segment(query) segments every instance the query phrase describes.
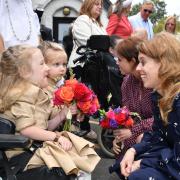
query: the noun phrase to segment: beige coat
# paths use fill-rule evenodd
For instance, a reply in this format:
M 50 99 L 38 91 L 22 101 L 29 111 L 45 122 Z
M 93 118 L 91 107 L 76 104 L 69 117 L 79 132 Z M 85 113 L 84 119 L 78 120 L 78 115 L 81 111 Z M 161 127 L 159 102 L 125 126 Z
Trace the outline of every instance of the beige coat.
M 62 167 L 66 174 L 78 174 L 79 170 L 81 170 L 90 173 L 93 171 L 97 164 L 100 160 L 100 158 L 93 149 L 94 145 L 90 142 L 69 132 L 63 131 L 62 135 L 70 139 L 73 144 L 73 148 L 69 151 L 65 151 L 61 148 L 57 142 L 48 141 L 44 142 L 43 147 L 38 149 L 33 156 L 26 167 L 26 169 L 30 169 L 36 167 L 46 164 L 48 168 L 57 167 Z
M 49 168 L 54 167 L 62 167 L 67 174 L 74 173 L 78 173 L 79 169 L 87 172 L 91 172 L 96 166 L 100 159 L 93 149 L 93 144 L 83 139 L 72 134 L 67 132 L 63 132 L 63 135 L 67 137 L 72 141 L 73 147 L 71 151 L 65 152 L 57 143 L 49 141 L 44 143 L 43 147 L 37 150 L 37 151 L 28 164 L 26 168 L 31 168 L 33 167 L 40 166 L 45 163 Z M 29 86 L 22 96 L 19 97 L 16 101 L 9 109 L 5 111 L 3 115 L 14 122 L 16 126 L 16 133 L 18 133 L 25 128 L 33 125 L 43 129 L 48 129 L 48 121 L 51 117 L 53 111 L 52 104 L 49 97 L 43 90 L 38 87 L 34 85 L 30 84 Z M 12 150 L 7 152 L 8 158 L 18 154 L 22 152 L 22 150 Z M 17 95 L 19 91 L 18 87 L 12 93 L 13 95 Z

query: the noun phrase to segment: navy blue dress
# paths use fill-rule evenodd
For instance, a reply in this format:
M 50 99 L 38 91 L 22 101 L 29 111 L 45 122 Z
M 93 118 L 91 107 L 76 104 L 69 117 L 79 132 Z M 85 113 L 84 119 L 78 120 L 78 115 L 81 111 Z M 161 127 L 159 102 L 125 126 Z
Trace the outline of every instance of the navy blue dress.
M 128 178 L 128 180 L 172 180 L 172 179 L 176 180 L 180 180 L 180 93 L 176 96 L 173 103 L 172 110 L 168 116 L 168 125 L 164 127 L 161 117 L 160 112 L 158 106 L 158 99 L 161 97 L 156 93 L 153 94 L 154 112 L 154 117 L 153 132 L 148 132 L 144 133 L 144 136 L 142 142 L 133 146 L 137 153 L 135 160 L 142 159 L 139 169 L 133 172 Z

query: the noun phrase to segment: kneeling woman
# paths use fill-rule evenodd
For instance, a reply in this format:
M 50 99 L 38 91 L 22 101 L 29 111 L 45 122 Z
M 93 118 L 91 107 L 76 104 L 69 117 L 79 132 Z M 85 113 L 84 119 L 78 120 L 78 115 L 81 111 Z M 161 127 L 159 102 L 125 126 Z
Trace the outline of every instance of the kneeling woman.
M 180 179 L 180 116 L 180 43 L 171 34 L 165 33 L 158 34 L 151 40 L 143 42 L 139 47 L 139 63 L 136 69 L 140 72 L 145 88 L 153 88 L 155 91 L 153 95 L 154 111 L 154 116 L 153 133 L 144 133 L 144 135 L 141 143 L 135 145 L 127 151 L 123 159 L 120 164 L 121 174 L 131 180 L 147 180 L 152 179 L 161 180 Z

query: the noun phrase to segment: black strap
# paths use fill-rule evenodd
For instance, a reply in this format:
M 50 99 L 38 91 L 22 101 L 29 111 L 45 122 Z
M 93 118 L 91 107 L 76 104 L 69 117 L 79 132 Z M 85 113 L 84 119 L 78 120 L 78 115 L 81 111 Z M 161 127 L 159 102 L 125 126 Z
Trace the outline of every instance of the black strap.
M 43 146 L 43 142 L 41 141 L 33 141 L 33 142 L 29 148 L 27 149 L 34 154 L 34 153 L 37 149 L 42 147 Z

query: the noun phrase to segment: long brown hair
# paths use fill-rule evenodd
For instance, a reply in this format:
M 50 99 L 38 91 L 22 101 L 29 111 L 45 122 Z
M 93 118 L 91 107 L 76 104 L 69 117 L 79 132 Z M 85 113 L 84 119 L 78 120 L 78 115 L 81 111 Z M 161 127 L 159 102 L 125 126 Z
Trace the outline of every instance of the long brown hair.
M 177 94 L 180 93 L 180 44 L 178 40 L 172 34 L 164 32 L 163 32 L 154 36 L 154 38 L 148 41 L 143 42 L 139 47 L 139 51 L 144 54 L 153 59 L 157 62 L 160 63 L 160 66 L 158 75 L 161 82 L 160 85 L 160 90 L 162 93 L 162 97 L 159 101 L 159 106 L 163 122 L 166 126 L 168 123 L 168 116 L 169 112 L 171 112 L 174 99 Z
M 5 111 L 7 109 L 21 96 L 28 86 L 27 85 L 26 81 L 21 77 L 20 72 L 23 68 L 26 71 L 30 72 L 31 70 L 31 63 L 29 59 L 30 59 L 35 51 L 39 49 L 29 46 L 21 45 L 17 45 L 19 46 L 10 47 L 5 51 L 2 54 L 2 55 L 0 63 L 0 111 L 1 113 Z
M 82 15 L 86 15 L 90 17 L 91 18 L 93 18 L 91 12 L 92 9 L 94 5 L 97 1 L 97 0 L 88 0 L 84 0 L 84 3 L 83 1 L 80 11 L 80 13 L 78 14 Z M 101 27 L 102 25 L 100 18 L 100 15 L 96 20 Z M 103 0 L 99 0 L 98 1 L 101 1 L 102 7 L 103 5 Z
M 136 37 L 130 37 L 128 38 L 123 40 L 118 44 L 116 48 L 117 52 L 118 55 L 122 56 L 128 60 L 126 61 L 130 61 L 129 62 L 133 60 L 133 58 L 134 58 L 136 62 L 135 61 L 136 65 L 139 63 L 138 58 L 139 51 L 137 47 L 140 42 L 142 42 L 142 40 Z

